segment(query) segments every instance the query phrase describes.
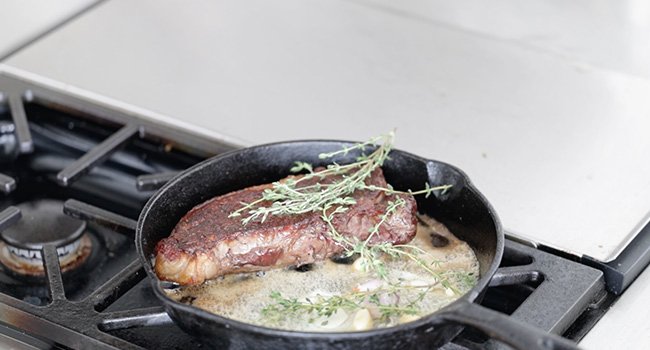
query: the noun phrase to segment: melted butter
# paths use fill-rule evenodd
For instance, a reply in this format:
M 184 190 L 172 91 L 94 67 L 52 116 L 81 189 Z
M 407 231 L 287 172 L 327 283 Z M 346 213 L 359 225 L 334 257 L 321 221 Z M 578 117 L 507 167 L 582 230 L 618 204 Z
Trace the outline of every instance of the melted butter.
M 421 267 L 418 263 L 406 258 L 394 259 L 387 257 L 383 258 L 388 272 L 388 280 L 401 287 L 385 292 L 392 287 L 371 273 L 356 269 L 351 265 L 333 263 L 329 260 L 314 264 L 310 271 L 303 272 L 287 269 L 274 269 L 266 272 L 230 275 L 195 286 L 183 287 L 166 292 L 171 298 L 225 317 L 248 323 L 275 328 L 305 331 L 341 331 L 362 330 L 358 321 L 367 308 L 372 316 L 364 325 L 368 328 L 386 327 L 413 320 L 436 311 L 457 299 L 476 284 L 479 274 L 479 264 L 472 249 L 464 242 L 455 237 L 444 225 L 428 217 L 421 217 L 416 236 L 410 244 L 420 248 L 426 252 L 417 256 L 435 271 L 436 277 Z M 400 307 L 415 305 L 417 310 L 416 315 L 406 314 L 382 317 L 375 304 L 363 302 L 363 308 L 340 308 L 329 317 L 301 313 L 270 319 L 262 314 L 263 309 L 274 302 L 270 296 L 272 292 L 280 293 L 282 298 L 295 299 L 301 302 L 314 301 L 337 295 L 349 295 L 355 292 L 381 290 L 382 304 Z M 442 247 L 433 247 L 431 234 L 440 235 L 448 240 L 448 244 Z M 445 280 L 451 288 L 444 287 L 441 278 Z M 415 300 L 420 300 L 415 304 L 410 304 Z

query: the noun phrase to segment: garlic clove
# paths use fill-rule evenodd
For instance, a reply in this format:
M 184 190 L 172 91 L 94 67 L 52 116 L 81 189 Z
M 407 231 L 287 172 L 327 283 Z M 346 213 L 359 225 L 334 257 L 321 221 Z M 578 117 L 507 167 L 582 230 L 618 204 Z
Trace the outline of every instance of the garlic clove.
M 355 260 L 352 265 L 353 270 L 360 272 L 366 272 L 366 265 L 367 267 L 366 260 L 363 258 L 359 258 Z
M 426 287 L 430 286 L 432 283 L 432 281 L 426 281 L 418 279 L 413 279 L 415 280 L 410 280 L 402 282 L 402 285 L 406 286 L 419 288 Z
M 321 317 L 317 319 L 314 323 L 317 329 L 324 330 L 335 330 L 343 326 L 348 319 L 349 316 L 348 313 L 340 309 L 328 317 Z
M 377 279 L 373 279 L 373 280 L 366 281 L 358 285 L 353 288 L 353 291 L 358 292 L 366 292 L 373 291 L 378 289 L 384 285 L 383 281 Z
M 399 323 L 406 323 L 414 321 L 420 318 L 418 315 L 415 315 L 405 314 L 399 317 Z
M 373 320 L 370 314 L 369 310 L 364 308 L 356 312 L 352 322 L 352 326 L 353 330 L 358 331 L 367 330 L 373 328 Z

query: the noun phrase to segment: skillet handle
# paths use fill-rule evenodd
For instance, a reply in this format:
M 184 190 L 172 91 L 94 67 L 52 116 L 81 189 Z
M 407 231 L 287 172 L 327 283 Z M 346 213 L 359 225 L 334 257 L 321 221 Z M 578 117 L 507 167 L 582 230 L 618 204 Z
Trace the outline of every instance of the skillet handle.
M 456 323 L 475 328 L 483 332 L 492 338 L 498 340 L 519 350 L 575 350 L 579 349 L 576 344 L 568 340 L 512 319 L 510 317 L 465 300 L 459 300 L 457 303 L 444 310 L 441 310 L 440 316 L 447 321 Z

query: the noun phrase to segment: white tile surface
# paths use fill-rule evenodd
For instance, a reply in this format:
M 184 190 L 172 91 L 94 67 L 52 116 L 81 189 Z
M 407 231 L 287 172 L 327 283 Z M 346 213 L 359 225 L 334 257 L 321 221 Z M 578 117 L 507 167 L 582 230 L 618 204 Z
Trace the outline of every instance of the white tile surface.
M 61 0 L 53 1 L 31 0 L 3 0 L 0 4 L 0 57 L 4 57 L 21 46 L 46 32 L 56 25 L 64 21 L 98 0 Z
M 480 0 L 459 1 L 451 0 L 350 0 L 380 10 L 387 11 L 416 20 L 440 24 L 474 33 L 485 38 L 508 41 L 528 49 L 547 52 L 567 59 L 580 61 L 586 64 L 606 69 L 650 78 L 650 2 L 645 0 L 531 0 L 527 1 L 509 0 L 484 1 Z
M 588 63 L 452 27 L 346 1 L 251 1 L 243 5 L 240 1 L 194 2 L 192 7 L 175 1 L 110 1 L 10 59 L 5 63 L 205 128 L 257 143 L 289 139 L 325 137 L 359 140 L 398 127 L 398 147 L 463 167 L 497 208 L 507 229 L 520 235 L 603 260 L 609 260 L 644 221 L 650 208 L 650 164 L 646 161 L 650 145 L 650 80 L 623 72 L 599 68 Z

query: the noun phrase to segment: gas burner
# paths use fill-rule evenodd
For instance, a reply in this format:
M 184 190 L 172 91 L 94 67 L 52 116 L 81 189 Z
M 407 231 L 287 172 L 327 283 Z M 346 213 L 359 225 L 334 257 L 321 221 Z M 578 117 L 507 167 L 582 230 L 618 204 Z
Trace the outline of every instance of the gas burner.
M 63 212 L 63 202 L 54 200 L 44 199 L 22 203 L 16 206 L 21 210 L 22 217 L 17 223 L 1 232 L 0 236 L 4 242 L 0 242 L 0 263 L 19 276 L 40 277 L 44 276 L 44 270 L 41 251 L 42 247 L 47 244 L 53 244 L 57 247 L 57 251 L 62 272 L 71 271 L 82 265 L 90 255 L 92 248 L 91 240 L 86 231 L 86 222 L 66 216 Z

